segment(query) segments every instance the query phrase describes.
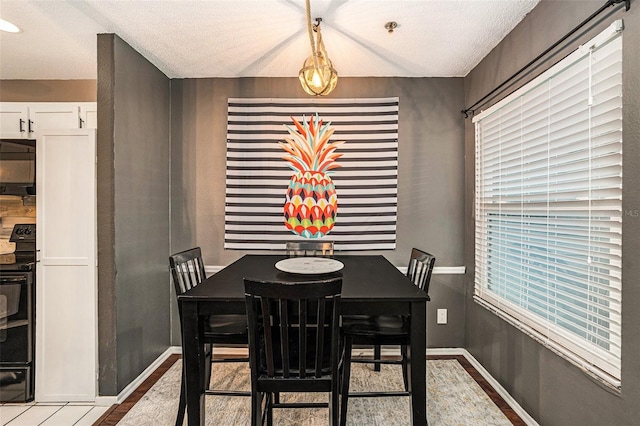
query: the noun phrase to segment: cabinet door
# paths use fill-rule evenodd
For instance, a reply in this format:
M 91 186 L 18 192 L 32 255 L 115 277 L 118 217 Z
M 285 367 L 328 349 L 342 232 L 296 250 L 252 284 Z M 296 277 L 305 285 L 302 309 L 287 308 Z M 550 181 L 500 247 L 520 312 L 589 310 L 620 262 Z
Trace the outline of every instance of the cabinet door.
M 94 103 L 84 103 L 80 104 L 80 127 L 82 128 L 97 129 L 97 105 L 94 101 Z
M 78 104 L 70 103 L 39 103 L 29 105 L 29 119 L 32 121 L 30 129 L 34 133 L 39 130 L 52 129 L 76 129 L 80 127 L 79 122 L 79 108 Z
M 97 395 L 97 334 L 96 223 L 96 176 L 95 129 L 61 130 L 47 130 L 37 134 L 37 241 L 38 259 L 36 277 L 36 402 L 94 401 Z
M 26 104 L 20 103 L 0 103 L 0 137 L 4 138 L 17 139 L 28 138 L 28 108 Z

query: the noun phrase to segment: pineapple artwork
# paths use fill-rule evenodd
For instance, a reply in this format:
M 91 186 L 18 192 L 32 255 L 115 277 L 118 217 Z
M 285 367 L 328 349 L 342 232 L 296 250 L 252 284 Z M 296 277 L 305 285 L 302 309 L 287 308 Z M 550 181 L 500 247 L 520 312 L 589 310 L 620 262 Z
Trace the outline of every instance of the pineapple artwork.
M 285 138 L 285 142 L 278 143 L 287 154 L 282 157 L 293 171 L 286 193 L 284 209 L 284 224 L 292 232 L 304 238 L 314 239 L 323 237 L 333 229 L 336 219 L 338 204 L 335 186 L 329 175 L 331 170 L 340 166 L 336 161 L 342 154 L 335 153 L 336 149 L 346 141 L 329 141 L 334 132 L 330 126 L 331 122 L 324 123 L 317 114 L 306 121 L 303 115 L 301 123 L 291 116 L 295 127 L 285 125 L 290 137 Z

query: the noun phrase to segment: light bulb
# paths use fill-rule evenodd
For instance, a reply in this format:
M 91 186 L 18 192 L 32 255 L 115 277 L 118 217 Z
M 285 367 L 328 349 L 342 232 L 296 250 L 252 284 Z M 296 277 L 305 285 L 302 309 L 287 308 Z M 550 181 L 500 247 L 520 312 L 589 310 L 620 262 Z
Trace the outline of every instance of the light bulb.
M 318 70 L 314 70 L 312 80 L 313 86 L 314 84 L 317 88 L 321 88 L 322 87 L 322 83 Z

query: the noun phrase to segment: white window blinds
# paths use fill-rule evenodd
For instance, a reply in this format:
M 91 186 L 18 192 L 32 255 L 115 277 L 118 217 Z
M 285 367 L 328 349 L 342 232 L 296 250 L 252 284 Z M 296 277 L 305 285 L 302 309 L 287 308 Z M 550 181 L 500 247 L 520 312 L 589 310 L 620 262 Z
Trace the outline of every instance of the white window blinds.
M 622 129 L 622 21 L 617 21 L 607 30 L 525 86 L 474 118 L 476 134 L 475 207 L 475 299 L 582 368 L 615 386 L 620 386 L 621 325 Z

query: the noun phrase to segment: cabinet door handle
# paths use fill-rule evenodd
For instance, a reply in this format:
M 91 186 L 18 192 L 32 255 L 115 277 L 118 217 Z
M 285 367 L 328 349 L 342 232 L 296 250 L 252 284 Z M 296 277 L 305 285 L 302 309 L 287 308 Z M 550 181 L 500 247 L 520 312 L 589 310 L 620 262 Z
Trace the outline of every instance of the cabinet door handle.
M 32 127 L 33 121 L 29 119 L 28 122 L 28 132 L 30 133 L 34 132 L 33 131 Z
M 19 119 L 19 130 L 22 134 L 24 132 L 24 128 L 23 126 L 25 122 L 23 119 Z
M 85 121 L 81 118 L 79 118 L 79 128 L 83 129 L 82 128 L 84 127 L 84 123 Z

